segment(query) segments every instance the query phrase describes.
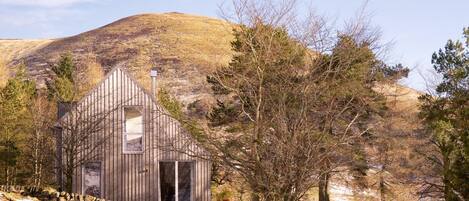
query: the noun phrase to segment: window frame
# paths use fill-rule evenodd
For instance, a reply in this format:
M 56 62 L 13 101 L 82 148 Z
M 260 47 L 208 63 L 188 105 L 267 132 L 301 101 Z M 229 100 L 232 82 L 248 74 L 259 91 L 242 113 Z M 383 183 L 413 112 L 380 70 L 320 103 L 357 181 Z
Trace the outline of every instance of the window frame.
M 190 173 L 191 184 L 190 201 L 194 201 L 195 199 L 195 191 L 196 183 L 195 179 L 196 179 L 195 173 L 196 169 L 196 161 L 194 160 L 158 160 L 158 182 L 157 180 L 158 196 L 159 200 L 162 200 L 161 196 L 161 182 L 160 167 L 161 169 L 160 163 L 163 162 L 171 162 L 175 164 L 174 169 L 175 167 L 175 201 L 179 201 L 178 191 L 179 189 L 179 172 L 178 168 L 179 166 L 178 162 L 189 162 L 191 165 L 191 175 Z
M 122 142 L 122 153 L 125 154 L 143 154 L 145 150 L 145 145 L 144 147 L 145 141 L 145 111 L 142 105 L 126 105 L 122 107 L 122 136 L 121 134 Z M 142 149 L 139 151 L 132 151 L 126 150 L 126 137 L 129 135 L 139 135 L 139 133 L 127 133 L 125 130 L 126 126 L 125 111 L 126 108 L 133 108 L 141 112 L 142 118 L 142 129 L 141 133 L 142 139 Z
M 96 161 L 88 161 L 82 164 L 81 167 L 81 193 L 82 195 L 86 195 L 85 192 L 85 176 L 84 171 L 85 173 L 85 168 L 86 164 L 91 163 L 99 163 L 100 168 L 98 169 L 100 170 L 99 183 L 100 194 L 99 198 L 102 198 L 103 196 L 103 189 L 104 191 L 103 184 L 103 174 L 104 170 L 103 169 L 103 165 L 102 161 L 94 160 Z

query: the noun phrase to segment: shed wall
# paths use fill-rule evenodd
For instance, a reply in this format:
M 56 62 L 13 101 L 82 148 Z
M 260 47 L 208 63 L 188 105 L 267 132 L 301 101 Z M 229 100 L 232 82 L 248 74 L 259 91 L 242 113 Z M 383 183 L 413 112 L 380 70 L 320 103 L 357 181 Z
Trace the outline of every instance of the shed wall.
M 85 158 L 89 161 L 101 161 L 101 188 L 102 197 L 108 200 L 136 201 L 147 200 L 159 200 L 159 161 L 177 160 L 182 161 L 194 161 L 193 181 L 193 201 L 210 201 L 210 181 L 211 165 L 209 161 L 168 149 L 169 145 L 174 148 L 191 150 L 191 154 L 204 152 L 193 143 L 191 138 L 184 130 L 179 123 L 168 115 L 141 86 L 139 86 L 127 73 L 116 67 L 98 87 L 94 89 L 79 102 L 76 108 L 82 112 L 80 119 L 90 119 L 105 115 L 101 130 L 86 141 L 90 146 L 86 147 L 79 158 Z M 143 110 L 144 128 L 143 141 L 144 151 L 140 154 L 123 154 L 123 106 L 141 106 Z M 74 192 L 81 193 L 83 184 L 81 167 L 77 167 L 72 188 Z M 77 115 L 69 115 L 64 121 L 73 122 Z M 103 142 L 99 147 L 92 149 L 97 142 Z

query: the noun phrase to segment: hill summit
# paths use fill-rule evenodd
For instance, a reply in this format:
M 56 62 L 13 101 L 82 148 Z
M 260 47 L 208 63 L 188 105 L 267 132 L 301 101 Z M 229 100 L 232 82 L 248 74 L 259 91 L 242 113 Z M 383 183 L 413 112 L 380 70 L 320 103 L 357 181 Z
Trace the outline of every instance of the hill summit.
M 102 66 L 106 72 L 115 66 L 122 66 L 143 82 L 145 86 L 149 86 L 148 73 L 152 67 L 157 67 L 160 73 L 159 84 L 169 90 L 186 103 L 194 101 L 195 96 L 205 96 L 208 89 L 204 89 L 205 75 L 217 67 L 228 63 L 232 55 L 230 43 L 233 39 L 232 31 L 233 25 L 224 21 L 206 17 L 189 15 L 178 13 L 167 13 L 163 14 L 144 14 L 127 17 L 93 30 L 69 37 L 47 40 L 0 40 L 0 52 L 6 52 L 4 59 L 6 63 L 15 64 L 23 61 L 28 67 L 30 75 L 34 77 L 40 87 L 44 87 L 46 82 L 52 75 L 49 66 L 56 62 L 62 53 L 71 53 L 76 60 L 78 68 L 82 68 L 89 62 L 95 62 Z

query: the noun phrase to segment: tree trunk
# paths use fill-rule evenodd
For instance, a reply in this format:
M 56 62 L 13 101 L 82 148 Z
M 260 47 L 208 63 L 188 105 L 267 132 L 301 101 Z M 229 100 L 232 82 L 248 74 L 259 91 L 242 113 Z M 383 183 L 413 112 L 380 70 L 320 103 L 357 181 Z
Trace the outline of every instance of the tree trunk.
M 73 184 L 74 168 L 75 163 L 74 156 L 70 154 L 67 158 L 67 167 L 65 171 L 65 191 L 70 193 L 72 192 Z
M 7 186 L 10 185 L 10 180 L 9 182 L 10 179 L 9 174 L 10 176 L 9 172 L 9 168 L 7 165 L 6 170 L 6 184 Z
M 330 175 L 329 171 L 330 169 L 330 162 L 328 157 L 326 157 L 323 161 L 320 167 L 319 189 L 319 201 L 329 201 L 328 186 L 329 179 Z M 325 153 L 327 149 L 321 148 L 320 151 L 321 154 Z
M 38 171 L 37 180 L 36 187 L 40 187 L 41 186 L 42 178 L 42 162 L 41 164 L 40 162 Z
M 385 190 L 386 192 L 385 188 L 386 188 L 384 179 L 382 174 L 383 174 L 381 171 L 380 176 L 379 186 L 380 190 L 380 201 L 385 201 L 386 199 L 385 192 L 386 194 Z
M 324 173 L 321 174 L 319 184 L 319 201 L 329 201 L 328 186 L 329 177 L 329 173 L 324 172 Z
M 459 201 L 459 200 L 452 190 L 451 188 L 450 173 L 449 161 L 450 161 L 449 157 L 447 155 L 449 154 L 445 154 L 444 156 L 443 163 L 443 177 L 444 191 L 444 195 L 445 201 Z
M 34 174 L 33 185 L 37 187 L 38 181 L 38 172 L 39 166 L 38 168 L 39 163 L 38 161 L 39 149 L 38 151 L 39 144 L 38 140 L 39 138 L 39 134 L 37 130 L 35 133 L 34 151 Z
M 67 173 L 65 175 L 66 179 L 64 180 L 66 180 L 65 185 L 65 191 L 69 193 L 71 193 L 73 189 L 71 188 L 73 188 L 72 183 L 73 185 L 73 171 L 67 170 Z
M 450 181 L 445 177 L 443 182 L 444 184 L 444 193 L 445 201 L 460 201 L 460 200 L 456 194 L 453 191 L 451 187 Z
M 387 155 L 380 154 L 382 159 L 383 158 L 385 159 L 383 160 L 381 169 L 379 173 L 379 185 L 380 197 L 380 201 L 385 201 L 386 199 L 386 195 L 388 188 L 387 190 L 386 182 L 384 176 L 385 171 L 386 171 L 388 159 L 387 161 Z M 384 152 L 386 151 L 381 151 Z
M 14 168 L 13 171 L 13 172 L 12 176 L 13 174 L 12 179 L 12 185 L 17 185 L 16 181 L 17 169 L 18 168 Z
M 251 201 L 260 201 L 260 197 L 259 197 L 258 193 L 253 192 L 252 194 L 251 192 Z

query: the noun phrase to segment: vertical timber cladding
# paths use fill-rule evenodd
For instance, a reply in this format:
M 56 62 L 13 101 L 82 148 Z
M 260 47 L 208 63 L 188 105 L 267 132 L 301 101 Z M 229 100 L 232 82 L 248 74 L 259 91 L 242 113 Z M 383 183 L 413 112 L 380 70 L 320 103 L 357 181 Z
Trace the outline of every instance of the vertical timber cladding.
M 177 121 L 170 117 L 156 102 L 152 95 L 144 90 L 128 73 L 119 68 L 114 68 L 103 81 L 78 102 L 75 111 L 80 111 L 84 117 L 79 118 L 74 115 L 67 116 L 61 120 L 71 122 L 72 118 L 79 119 L 85 119 L 87 123 L 94 119 L 101 118 L 100 124 L 102 128 L 85 141 L 88 147 L 80 153 L 78 157 L 86 158 L 87 162 L 101 162 L 100 190 L 103 199 L 117 201 L 147 201 L 160 200 L 159 161 L 170 161 L 193 162 L 193 167 L 191 175 L 192 181 L 192 201 L 210 201 L 210 181 L 211 165 L 209 161 L 163 148 L 167 142 L 177 147 L 186 147 L 194 153 L 206 153 L 200 148 L 196 147 L 192 140 Z M 123 106 L 138 106 L 142 108 L 143 126 L 143 153 L 123 154 L 123 123 L 124 119 Z M 73 192 L 82 193 L 84 183 L 81 166 L 76 168 L 73 181 Z M 97 148 L 91 148 L 98 143 L 101 145 Z

